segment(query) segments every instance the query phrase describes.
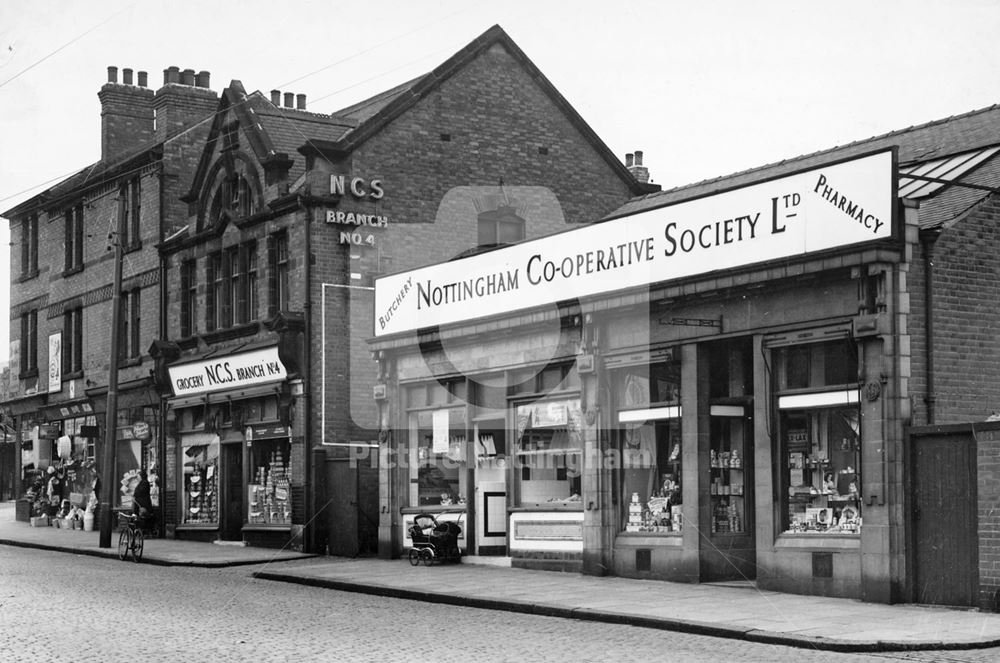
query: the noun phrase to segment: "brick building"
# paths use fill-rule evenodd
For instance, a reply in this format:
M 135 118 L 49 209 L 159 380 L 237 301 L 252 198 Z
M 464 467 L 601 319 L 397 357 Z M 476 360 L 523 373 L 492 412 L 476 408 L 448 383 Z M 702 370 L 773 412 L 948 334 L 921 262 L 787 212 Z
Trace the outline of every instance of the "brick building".
M 443 475 L 477 501 L 457 508 L 473 533 L 463 542 L 469 552 L 503 552 L 518 566 L 698 582 L 753 578 L 761 588 L 887 602 L 908 601 L 989 607 L 999 606 L 997 443 L 1000 424 L 984 422 L 998 409 L 1000 350 L 995 342 L 998 288 L 996 246 L 999 108 L 993 107 L 768 166 L 637 198 L 594 224 L 496 251 L 376 279 L 376 313 L 393 305 L 393 317 L 371 344 L 384 364 L 383 426 L 397 430 L 383 474 L 381 542 L 387 556 L 410 549 L 408 513 L 443 507 L 421 501 Z M 482 292 L 476 285 L 494 270 L 503 270 L 511 287 Z M 447 386 L 427 417 L 413 399 Z
M 62 497 L 82 507 L 92 492 L 103 445 L 111 363 L 111 313 L 116 244 L 122 246 L 122 327 L 116 366 L 119 378 L 115 443 L 115 507 L 129 507 L 131 485 L 140 466 L 161 475 L 162 450 L 158 445 L 160 398 L 150 378 L 149 342 L 159 334 L 161 289 L 160 266 L 155 246 L 162 240 L 163 220 L 175 212 L 171 202 L 187 190 L 194 165 L 191 148 L 203 141 L 209 126 L 197 124 L 214 111 L 218 96 L 209 89 L 209 73 L 169 68 L 158 91 L 147 87 L 147 73 L 123 69 L 120 82 L 117 67 L 108 67 L 108 81 L 101 89 L 101 159 L 74 175 L 2 214 L 11 221 L 11 328 L 9 393 L 0 406 L 21 447 L 20 472 L 25 480 L 52 467 L 63 477 Z M 150 434 L 135 433 L 137 423 L 145 424 Z
M 372 332 L 372 277 L 562 230 L 598 218 L 639 193 L 655 190 L 640 166 L 624 167 L 502 29 L 493 27 L 428 74 L 327 116 L 308 112 L 304 95 L 280 91 L 248 93 L 238 80 L 224 89 L 187 195 L 187 214 L 174 217 L 159 248 L 164 269 L 165 321 L 154 347 L 159 385 L 165 399 L 166 478 L 164 487 L 168 533 L 184 538 L 232 540 L 350 554 L 375 551 L 378 532 L 378 448 L 390 432 L 379 429 L 378 368 L 366 343 Z

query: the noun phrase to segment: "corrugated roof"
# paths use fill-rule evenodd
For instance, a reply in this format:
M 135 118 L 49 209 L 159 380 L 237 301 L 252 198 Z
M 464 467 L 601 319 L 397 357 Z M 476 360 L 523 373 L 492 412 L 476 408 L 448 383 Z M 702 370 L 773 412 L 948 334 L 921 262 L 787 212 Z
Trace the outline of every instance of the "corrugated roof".
M 920 168 L 925 163 L 934 162 L 949 163 L 954 157 L 956 170 L 951 175 L 956 180 L 968 181 L 969 176 L 983 169 L 982 165 L 991 161 L 996 153 L 987 153 L 989 148 L 996 147 L 1000 129 L 1000 104 L 986 108 L 893 132 L 830 149 L 733 174 L 635 198 L 607 216 L 607 219 L 635 214 L 658 207 L 750 184 L 893 146 L 898 146 L 900 170 Z M 938 204 L 938 214 L 924 215 L 925 204 L 921 206 L 921 226 L 927 225 L 924 219 L 934 218 L 936 223 L 947 222 L 938 215 L 957 208 L 970 199 L 981 200 L 988 192 L 968 190 L 950 195 L 950 204 Z M 958 156 L 973 153 L 981 158 L 963 169 L 958 167 Z M 966 187 L 951 186 L 934 193 Z

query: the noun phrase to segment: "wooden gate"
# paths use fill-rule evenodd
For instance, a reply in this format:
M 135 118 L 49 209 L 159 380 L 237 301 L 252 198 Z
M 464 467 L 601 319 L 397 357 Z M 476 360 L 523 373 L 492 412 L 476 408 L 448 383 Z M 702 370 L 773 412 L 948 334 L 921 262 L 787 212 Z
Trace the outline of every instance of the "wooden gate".
M 976 444 L 971 432 L 948 431 L 935 434 L 912 435 L 912 472 L 911 476 L 913 528 L 914 598 L 917 603 L 962 606 L 976 606 L 979 580 L 978 569 Z

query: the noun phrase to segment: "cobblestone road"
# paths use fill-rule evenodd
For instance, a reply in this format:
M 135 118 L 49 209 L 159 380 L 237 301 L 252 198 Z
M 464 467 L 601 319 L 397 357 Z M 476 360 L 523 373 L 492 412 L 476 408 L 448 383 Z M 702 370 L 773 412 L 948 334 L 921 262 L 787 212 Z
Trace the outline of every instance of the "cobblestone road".
M 252 579 L 249 574 L 258 567 L 236 567 L 222 570 L 164 567 L 0 545 L 0 661 L 14 663 L 48 661 L 261 661 L 432 661 L 436 662 L 503 661 L 639 661 L 826 661 L 840 663 L 860 661 L 1000 661 L 1000 650 L 862 655 L 812 651 L 622 626 L 407 601 Z

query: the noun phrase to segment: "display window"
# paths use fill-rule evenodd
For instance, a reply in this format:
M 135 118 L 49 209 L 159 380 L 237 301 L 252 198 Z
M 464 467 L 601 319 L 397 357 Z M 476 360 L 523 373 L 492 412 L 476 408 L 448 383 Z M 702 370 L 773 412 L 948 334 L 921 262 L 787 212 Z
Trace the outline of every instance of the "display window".
M 159 506 L 160 497 L 159 476 L 159 465 L 156 448 L 156 410 L 152 408 L 138 408 L 118 411 L 118 423 L 116 435 L 115 464 L 118 481 L 115 506 L 124 509 L 132 509 L 132 493 L 139 480 L 139 471 L 143 469 L 147 470 L 150 487 L 150 495 L 153 506 Z
M 748 528 L 747 518 L 749 511 L 746 503 L 748 499 L 748 457 L 746 445 L 747 429 L 743 408 L 739 406 L 713 406 L 710 427 L 710 457 L 709 461 L 710 483 L 711 532 L 715 534 L 744 533 Z
M 217 524 L 219 520 L 218 503 L 219 497 L 219 463 L 220 445 L 218 436 L 206 434 L 191 436 L 193 443 L 182 444 L 183 485 L 182 502 L 183 506 L 182 523 L 187 524 Z
M 538 506 L 581 505 L 582 441 L 580 398 L 565 399 L 545 399 L 515 406 L 516 453 L 518 484 L 518 505 L 523 507 Z
M 408 462 L 410 483 L 409 507 L 464 505 L 470 493 L 467 466 L 467 408 L 464 397 L 465 382 L 456 381 L 443 385 L 437 382 L 410 387 L 407 391 L 409 448 Z
M 291 447 L 289 438 L 253 439 L 248 452 L 249 467 L 248 490 L 248 524 L 279 525 L 290 525 L 292 516 L 290 483 L 291 469 Z
M 680 362 L 669 361 L 627 368 L 615 372 L 613 380 L 618 405 L 619 443 L 621 457 L 622 529 L 627 532 L 660 533 L 678 533 L 682 531 L 682 482 L 683 478 L 680 394 Z
M 784 532 L 841 535 L 858 533 L 862 525 L 862 505 L 860 497 L 860 417 L 859 396 L 852 368 L 856 366 L 857 358 L 854 344 L 846 340 L 776 350 L 778 386 L 780 487 Z

